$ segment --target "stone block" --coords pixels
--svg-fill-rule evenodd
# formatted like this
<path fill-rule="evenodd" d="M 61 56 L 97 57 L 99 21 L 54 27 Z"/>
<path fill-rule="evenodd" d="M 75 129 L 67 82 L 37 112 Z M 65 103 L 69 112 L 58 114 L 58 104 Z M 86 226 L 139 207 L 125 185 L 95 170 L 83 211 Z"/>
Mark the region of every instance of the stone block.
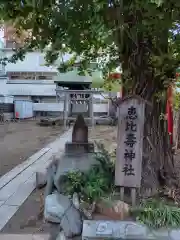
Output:
<path fill-rule="evenodd" d="M 169 232 L 169 230 L 167 229 L 159 229 L 157 230 L 152 230 L 152 234 L 156 240 L 171 240 L 173 239 L 170 239 Z"/>
<path fill-rule="evenodd" d="M 86 153 L 84 154 L 65 154 L 61 159 L 59 162 L 58 168 L 56 173 L 54 177 L 53 176 L 54 180 L 52 179 L 48 180 L 48 182 L 47 186 L 50 184 L 50 187 L 48 187 L 50 189 L 53 184 L 54 181 L 54 183 L 55 187 L 59 190 L 57 191 L 62 192 L 61 177 L 69 172 L 76 171 L 81 171 L 85 172 L 89 170 L 93 164 L 97 163 L 93 153 Z M 48 194 L 50 194 L 49 191 Z"/>
<path fill-rule="evenodd" d="M 169 234 L 169 236 L 170 238 L 168 239 L 173 240 L 180 240 L 180 229 L 176 229 L 178 230 L 171 230 Z"/>
<path fill-rule="evenodd" d="M 67 142 L 65 145 L 65 153 L 68 154 L 84 153 L 93 153 L 94 151 L 94 143 L 89 142 L 87 143 L 79 143 Z"/>
<path fill-rule="evenodd" d="M 113 240 L 111 239 L 138 240 L 155 240 L 157 239 L 150 231 L 147 227 L 138 223 L 129 221 L 106 221 L 100 220 L 102 221 L 97 221 L 85 220 L 83 224 L 82 240 L 95 239 L 99 240 L 102 239 L 108 239 Z"/>
<path fill-rule="evenodd" d="M 150 229 L 146 226 L 137 222 L 129 221 L 120 221 L 102 220 L 94 221 L 96 220 L 90 221 L 92 220 L 84 220 L 83 225 L 82 240 L 95 239 L 99 240 L 102 239 L 106 239 L 113 240 L 111 239 L 130 240 L 179 240 L 180 238 L 180 229 L 176 229 L 172 230 L 168 229 L 162 229 L 154 230 Z"/>

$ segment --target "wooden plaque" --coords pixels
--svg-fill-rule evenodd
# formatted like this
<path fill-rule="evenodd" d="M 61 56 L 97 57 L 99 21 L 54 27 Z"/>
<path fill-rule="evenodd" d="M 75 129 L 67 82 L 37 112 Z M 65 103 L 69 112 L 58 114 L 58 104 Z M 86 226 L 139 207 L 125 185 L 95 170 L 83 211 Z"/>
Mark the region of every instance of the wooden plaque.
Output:
<path fill-rule="evenodd" d="M 115 170 L 115 185 L 118 186 L 124 187 L 139 188 L 141 183 L 142 158 L 143 148 L 143 143 L 144 121 L 144 114 L 145 104 L 142 99 L 133 98 L 129 98 L 124 101 L 119 105 L 118 110 L 118 125 L 117 148 L 117 154 Z"/>

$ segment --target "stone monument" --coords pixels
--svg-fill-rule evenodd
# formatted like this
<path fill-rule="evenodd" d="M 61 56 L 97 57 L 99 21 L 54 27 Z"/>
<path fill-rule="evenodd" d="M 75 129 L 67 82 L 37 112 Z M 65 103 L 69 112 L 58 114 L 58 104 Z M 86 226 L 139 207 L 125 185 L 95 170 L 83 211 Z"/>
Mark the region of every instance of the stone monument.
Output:
<path fill-rule="evenodd" d="M 79 114 L 76 119 L 75 124 L 73 128 L 72 137 L 72 142 L 75 143 L 83 143 L 81 142 L 87 143 L 88 141 L 88 126 L 87 126 L 83 117 L 81 114 Z"/>
<path fill-rule="evenodd" d="M 82 114 L 79 114 L 76 119 L 73 129 L 72 134 L 72 141 L 65 144 L 65 153 L 68 154 L 77 154 L 90 153 L 94 152 L 94 144 L 89 142 L 88 141 L 88 127 L 85 122 L 84 118 Z"/>
<path fill-rule="evenodd" d="M 65 145 L 65 152 L 63 156 L 59 160 L 56 172 L 55 173 L 53 172 L 53 182 L 58 192 L 61 192 L 62 188 L 61 183 L 62 176 L 67 173 L 67 172 L 80 170 L 81 171 L 88 171 L 91 166 L 91 165 L 95 164 L 94 151 L 94 143 L 88 141 L 88 127 L 85 122 L 84 117 L 80 114 L 79 114 L 76 119 L 72 132 L 72 141 L 70 142 L 66 142 Z M 49 184 L 51 184 L 52 180 L 50 181 L 49 179 Z M 48 193 L 50 192 L 49 190 Z"/>

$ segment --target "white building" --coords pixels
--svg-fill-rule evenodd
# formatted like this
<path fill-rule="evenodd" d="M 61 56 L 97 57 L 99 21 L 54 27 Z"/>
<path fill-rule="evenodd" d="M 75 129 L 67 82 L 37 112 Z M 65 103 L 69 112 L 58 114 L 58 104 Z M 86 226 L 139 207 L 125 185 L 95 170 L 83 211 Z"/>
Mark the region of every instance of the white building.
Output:
<path fill-rule="evenodd" d="M 30 52 L 26 54 L 24 61 L 18 60 L 15 64 L 9 63 L 5 66 L 5 70 L 1 66 L 0 71 L 1 76 L 6 76 L 6 78 L 1 78 L 0 83 L 1 88 L 0 93 L 3 94 L 13 95 L 17 100 L 17 98 L 24 99 L 28 98 L 35 99 L 38 97 L 43 101 L 43 97 L 50 101 L 55 98 L 56 94 L 54 80 L 67 81 L 92 81 L 91 77 L 87 76 L 79 76 L 76 71 L 70 72 L 63 74 L 58 73 L 56 67 L 49 67 L 45 66 L 44 54 L 40 52 Z M 2 41 L 0 44 L 0 50 L 2 58 L 5 57 L 9 58 L 13 53 L 12 49 L 8 48 L 4 48 Z M 67 60 L 70 56 L 68 54 L 63 57 Z M 96 77 L 101 77 L 99 72 L 94 75 Z"/>
<path fill-rule="evenodd" d="M 46 111 L 50 108 L 52 111 L 56 112 L 57 109 L 59 109 L 59 105 L 55 107 L 56 99 L 56 92 L 55 90 L 56 86 L 54 81 L 64 81 L 91 82 L 93 78 L 100 78 L 101 74 L 100 72 L 95 72 L 93 77 L 87 76 L 79 76 L 76 70 L 63 74 L 58 72 L 55 66 L 47 67 L 45 64 L 44 53 L 38 52 L 31 52 L 27 53 L 23 61 L 18 60 L 15 64 L 9 62 L 5 67 L 0 64 L 0 95 L 9 95 L 14 96 L 15 100 L 21 99 L 22 100 L 26 100 L 28 99 L 34 102 L 35 111 L 41 112 L 42 111 Z M 0 50 L 1 58 L 7 57 L 8 59 L 14 53 L 11 48 L 5 48 L 3 43 L 1 40 L 0 45 Z M 63 58 L 67 59 L 70 57 L 67 53 Z M 61 108 L 63 108 L 63 104 L 61 104 Z M 102 96 L 97 97 L 102 99 Z"/>

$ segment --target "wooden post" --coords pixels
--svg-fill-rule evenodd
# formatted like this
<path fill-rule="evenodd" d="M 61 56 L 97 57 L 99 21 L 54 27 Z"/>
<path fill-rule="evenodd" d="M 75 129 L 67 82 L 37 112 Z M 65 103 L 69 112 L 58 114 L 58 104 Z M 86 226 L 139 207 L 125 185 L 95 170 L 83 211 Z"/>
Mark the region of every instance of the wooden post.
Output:
<path fill-rule="evenodd" d="M 124 187 L 120 187 L 120 200 L 123 201 L 124 201 Z"/>
<path fill-rule="evenodd" d="M 64 128 L 65 130 L 67 126 L 68 114 L 68 107 L 69 93 L 67 92 L 65 92 L 64 105 Z"/>
<path fill-rule="evenodd" d="M 131 188 L 131 198 L 132 206 L 134 207 L 136 204 L 136 188 Z"/>
<path fill-rule="evenodd" d="M 125 187 L 131 188 L 131 192 L 132 204 L 135 205 L 136 201 L 136 188 L 140 188 L 141 182 L 142 157 L 143 148 L 144 112 L 145 104 L 143 100 L 135 97 L 130 97 L 120 103 L 118 111 L 119 114 L 118 119 L 118 126 L 117 149 L 117 154 L 115 170 L 115 185 L 121 187 L 121 192 L 120 194 L 122 198 L 122 188 Z"/>

